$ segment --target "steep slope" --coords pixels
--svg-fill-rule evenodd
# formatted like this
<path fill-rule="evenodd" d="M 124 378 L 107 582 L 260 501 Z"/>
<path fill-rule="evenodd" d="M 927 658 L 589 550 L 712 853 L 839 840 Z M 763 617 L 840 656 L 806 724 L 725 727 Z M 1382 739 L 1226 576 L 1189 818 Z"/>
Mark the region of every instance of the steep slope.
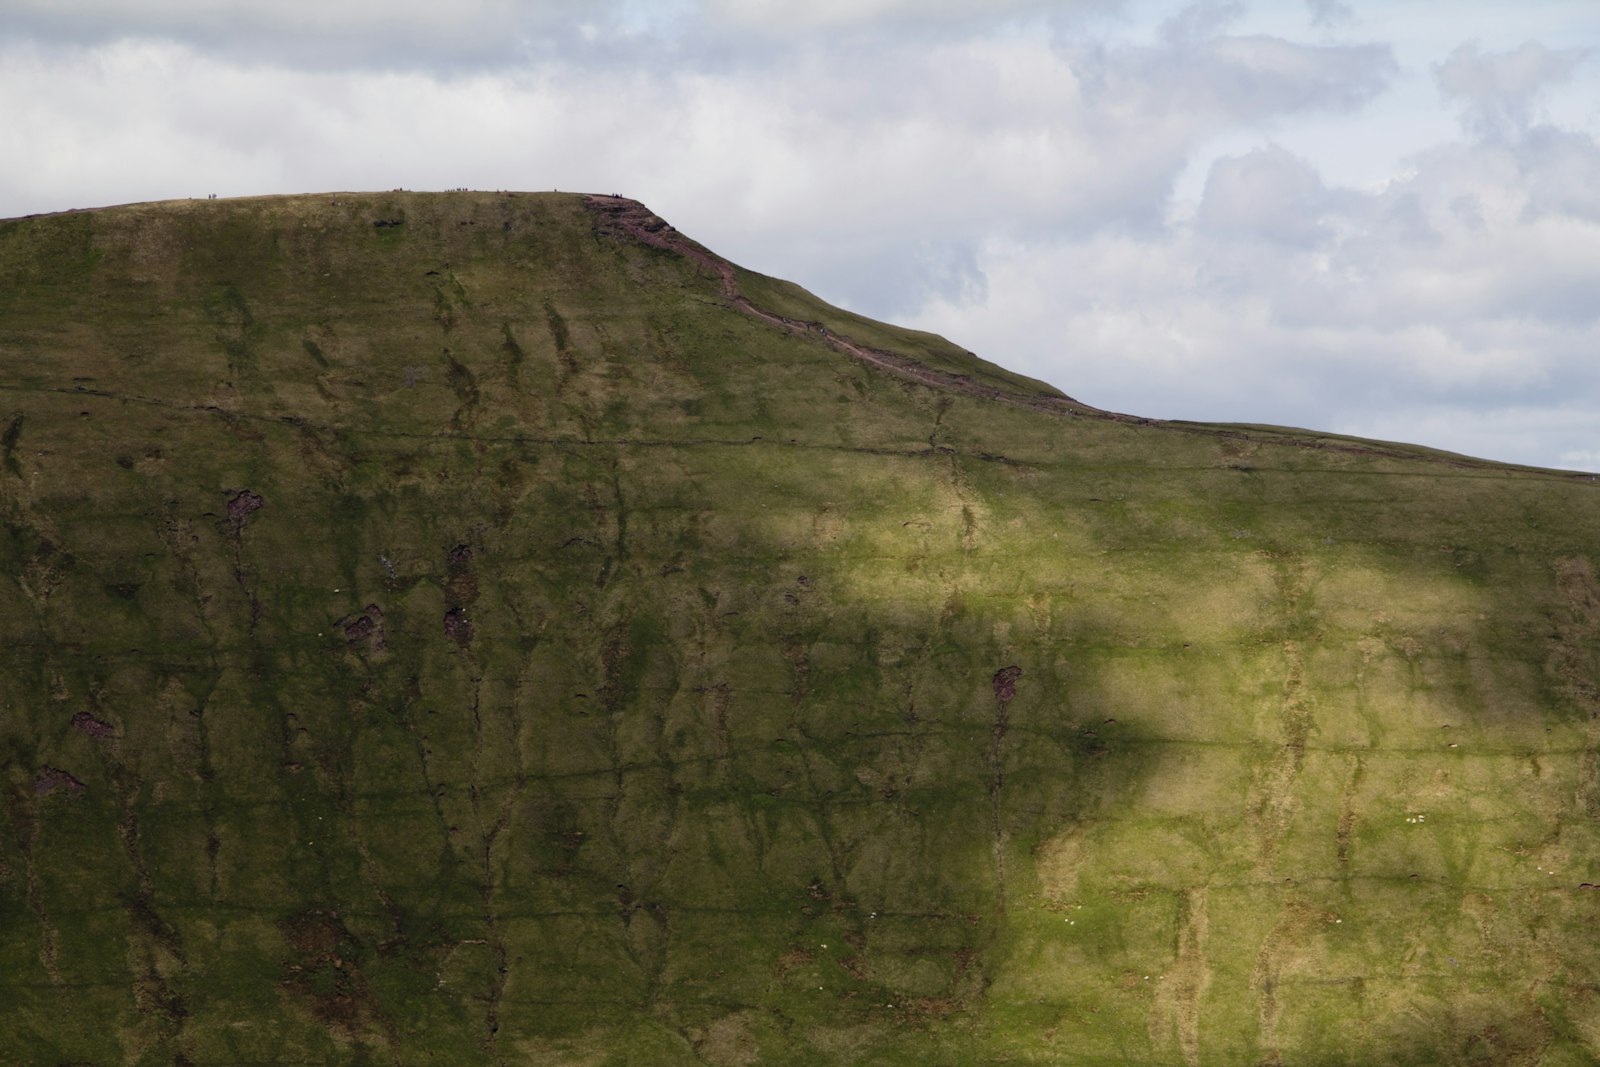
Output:
<path fill-rule="evenodd" d="M 6 816 L 0 830 L 0 1048 L 25 1063 L 1581 1063 L 1600 1058 L 1600 727 L 1600 604 L 1591 480 L 1295 431 L 1153 423 L 1097 411 L 934 338 L 861 319 L 715 257 L 630 201 L 551 194 L 388 194 L 155 204 L 0 222 L 0 656 Z"/>

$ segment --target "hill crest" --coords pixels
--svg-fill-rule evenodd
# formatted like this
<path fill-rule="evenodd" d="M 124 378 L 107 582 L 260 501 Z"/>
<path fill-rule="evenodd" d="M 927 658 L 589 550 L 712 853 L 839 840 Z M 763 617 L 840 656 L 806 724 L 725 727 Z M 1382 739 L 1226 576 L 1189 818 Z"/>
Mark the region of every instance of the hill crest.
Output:
<path fill-rule="evenodd" d="M 628 201 L 553 194 L 343 194 L 143 205 L 0 223 L 0 989 L 0 1047 L 22 1062 L 906 1063 L 1553 1063 L 1594 1061 L 1600 832 L 1600 499 L 1591 483 L 1412 449 L 1272 428 L 1160 423 L 1092 411 L 936 338 L 834 310 L 796 286 L 729 265 Z"/>

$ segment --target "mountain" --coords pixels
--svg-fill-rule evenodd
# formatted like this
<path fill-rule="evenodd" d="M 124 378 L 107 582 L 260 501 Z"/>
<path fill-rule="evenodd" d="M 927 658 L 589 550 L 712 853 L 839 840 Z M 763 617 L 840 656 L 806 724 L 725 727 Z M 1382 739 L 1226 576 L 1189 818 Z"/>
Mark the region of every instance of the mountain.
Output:
<path fill-rule="evenodd" d="M 1600 486 L 1583 477 L 1299 430 L 1154 422 L 1097 410 L 935 337 L 870 321 L 719 258 L 629 199 L 560 194 L 392 192 L 142 204 L 0 222 L 0 753 L 0 1050 L 26 1064 L 966 1064 L 1578 1064 L 1600 1059 Z"/>

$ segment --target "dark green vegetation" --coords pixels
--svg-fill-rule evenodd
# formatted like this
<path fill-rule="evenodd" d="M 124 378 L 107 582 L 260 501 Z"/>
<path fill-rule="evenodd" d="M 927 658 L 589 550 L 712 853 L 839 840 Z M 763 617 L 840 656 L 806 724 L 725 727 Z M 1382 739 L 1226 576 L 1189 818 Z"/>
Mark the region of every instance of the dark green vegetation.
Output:
<path fill-rule="evenodd" d="M 1600 488 L 1586 479 L 1293 431 L 1148 423 L 1098 414 L 930 337 L 847 316 L 789 285 L 730 268 L 626 204 L 569 195 L 399 194 L 157 204 L 0 222 L 0 754 L 0 1060 L 38 1064 L 563 1063 L 1584 1064 L 1600 1051 L 1600 663 Z"/>

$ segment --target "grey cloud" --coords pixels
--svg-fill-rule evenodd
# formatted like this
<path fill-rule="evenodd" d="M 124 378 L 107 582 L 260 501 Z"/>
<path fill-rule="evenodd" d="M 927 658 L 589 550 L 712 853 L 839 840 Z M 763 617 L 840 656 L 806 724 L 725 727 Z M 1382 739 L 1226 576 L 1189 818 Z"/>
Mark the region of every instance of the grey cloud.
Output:
<path fill-rule="evenodd" d="M 1542 151 L 1482 142 L 1442 146 L 1413 158 L 1414 172 L 1374 192 L 1326 188 L 1310 166 L 1273 147 L 1215 163 L 1194 220 L 1195 231 L 1211 244 L 1202 277 L 1211 292 L 1227 298 L 1252 293 L 1279 323 L 1298 329 L 1319 329 L 1334 321 L 1391 333 L 1423 321 L 1468 348 L 1498 320 L 1548 324 L 1553 330 L 1587 329 L 1600 319 L 1600 229 L 1592 215 L 1600 182 L 1600 147 L 1585 134 L 1548 130 L 1533 141 Z M 1227 248 L 1214 243 L 1220 239 L 1278 246 Z"/>
<path fill-rule="evenodd" d="M 1350 5 L 1342 0 L 1306 0 L 1309 15 L 1313 24 L 1322 27 L 1333 27 L 1351 22 L 1354 18 L 1354 12 Z"/>
<path fill-rule="evenodd" d="M 758 72 L 743 66 L 666 84 L 693 87 L 699 99 L 715 103 L 719 133 L 703 130 L 680 140 L 686 151 L 735 150 L 752 194 L 718 199 L 697 232 L 733 254 L 754 248 L 774 273 L 831 279 L 825 295 L 886 316 L 926 299 L 976 300 L 982 273 L 972 268 L 968 251 L 987 235 L 1031 245 L 1078 239 L 1108 227 L 1155 235 L 1162 229 L 1173 182 L 1197 143 L 1237 123 L 1289 116 L 1309 107 L 1339 107 L 1378 90 L 1393 63 L 1386 49 L 1305 46 L 1270 38 L 1201 38 L 1197 29 L 1177 43 L 1109 47 L 1080 34 L 1041 39 L 993 32 L 945 40 L 799 39 Z M 877 236 L 870 245 L 834 241 L 830 249 L 808 250 L 807 234 L 814 229 Z M 1266 81 L 1272 98 L 1257 101 L 1248 86 Z M 931 245 L 924 240 L 934 219 L 944 236 Z M 1332 84 L 1348 74 L 1357 87 Z"/>
<path fill-rule="evenodd" d="M 1080 38 L 1057 44 L 1076 82 L 1077 140 L 1102 161 L 1103 195 L 1094 196 L 1095 178 L 1074 190 L 1073 198 L 1084 210 L 1076 220 L 1063 220 L 1070 229 L 1121 226 L 1152 233 L 1163 227 L 1172 187 L 1194 148 L 1216 132 L 1249 124 L 1266 124 L 1309 111 L 1345 111 L 1359 106 L 1383 91 L 1397 68 L 1389 48 L 1375 45 L 1306 45 L 1264 35 L 1229 36 L 1218 33 L 1236 13 L 1232 5 L 1209 5 L 1186 8 L 1180 23 L 1169 24 L 1154 46 L 1110 45 Z"/>
<path fill-rule="evenodd" d="M 1466 138 L 1413 155 L 1404 174 L 1375 190 L 1329 187 L 1313 165 L 1271 145 L 1214 163 L 1192 218 L 1153 230 L 1060 236 L 1048 250 L 991 243 L 978 258 L 988 282 L 985 298 L 971 307 L 931 303 L 916 324 L 951 334 L 982 353 L 994 354 L 1088 402 L 1157 416 L 1296 424 L 1434 444 L 1469 453 L 1557 467 L 1600 453 L 1600 416 L 1561 424 L 1559 412 L 1600 412 L 1594 357 L 1600 336 L 1600 144 L 1587 132 L 1535 124 L 1510 141 Z"/>
<path fill-rule="evenodd" d="M 1194 0 L 1165 20 L 1158 29 L 1159 38 L 1169 46 L 1178 49 L 1188 48 L 1220 36 L 1226 28 L 1238 22 L 1247 11 L 1247 5 L 1240 0 Z"/>
<path fill-rule="evenodd" d="M 1166 37 L 1163 47 L 1106 49 L 1093 46 L 1074 48 L 1075 68 L 1081 70 L 1086 86 L 1102 94 L 1146 100 L 1148 106 L 1239 121 L 1259 121 L 1311 109 L 1346 111 L 1366 103 L 1386 88 L 1398 70 L 1392 51 L 1385 45 L 1307 45 L 1265 35 L 1205 36 L 1186 31 Z"/>
<path fill-rule="evenodd" d="M 833 241 L 819 241 L 800 251 L 801 258 L 814 257 L 819 275 L 826 274 L 834 301 L 885 320 L 898 320 L 913 313 L 933 298 L 963 305 L 985 299 L 988 284 L 974 247 L 966 241 L 925 238 L 896 243 L 891 247 L 849 247 L 845 256 Z"/>
<path fill-rule="evenodd" d="M 1566 216 L 1600 225 L 1600 143 L 1584 133 L 1536 125 L 1516 142 L 1514 158 L 1526 181 L 1528 199 L 1524 211 L 1529 219 L 1551 216 Z"/>
<path fill-rule="evenodd" d="M 1262 113 L 1290 113 L 1304 109 L 1351 110 L 1369 101 L 1388 86 L 1398 67 L 1387 45 L 1342 45 L 1308 46 L 1266 36 L 1220 38 L 1207 58 L 1217 91 L 1224 93 L 1231 109 L 1241 112 L 1256 108 Z"/>
<path fill-rule="evenodd" d="M 1507 137 L 1529 127 L 1534 103 L 1543 90 L 1568 78 L 1575 67 L 1589 54 L 1586 49 L 1550 49 L 1531 41 L 1512 51 L 1483 53 L 1475 42 L 1457 47 L 1446 60 L 1433 68 L 1435 81 L 1443 94 L 1464 104 L 1470 129 L 1482 137 Z"/>
<path fill-rule="evenodd" d="M 947 40 L 1024 20 L 1069 27 L 1120 8 L 1125 0 L 818 0 L 803 4 L 782 0 L 301 0 L 281 0 L 268 4 L 239 0 L 10 0 L 0 7 L 0 38 L 59 46 L 98 46 L 122 40 L 157 40 L 181 43 L 211 54 L 252 62 L 322 69 L 426 70 L 452 73 L 581 60 L 598 68 L 723 68 L 768 69 L 788 50 L 821 40 L 833 45 L 927 38 Z"/>
<path fill-rule="evenodd" d="M 1509 94 L 1528 121 L 1510 138 L 1461 140 L 1412 157 L 1407 172 L 1376 191 L 1332 187 L 1309 162 L 1271 144 L 1216 161 L 1195 211 L 1170 203 L 1175 179 L 1215 136 L 1267 137 L 1307 112 L 1349 112 L 1376 98 L 1395 77 L 1394 56 L 1382 45 L 1320 44 L 1231 32 L 1231 5 L 1192 6 L 1162 34 L 1136 42 L 1036 2 L 877 0 L 783 10 L 765 27 L 711 1 L 516 4 L 486 0 L 447 10 L 414 0 L 327 12 L 328 27 L 295 39 L 294 17 L 317 15 L 309 0 L 232 21 L 242 2 L 153 0 L 119 23 L 113 0 L 68 0 L 55 24 L 44 0 L 12 0 L 0 18 L 0 152 L 30 165 L 0 169 L 0 215 L 144 198 L 398 186 L 622 189 L 729 257 L 871 314 L 920 324 L 1092 402 L 1162 416 L 1337 425 L 1389 407 L 1395 395 L 1478 408 L 1580 397 L 1600 411 L 1591 362 L 1600 342 L 1590 294 L 1600 289 L 1600 149 L 1589 134 L 1533 122 L 1540 88 L 1561 75 L 1562 60 L 1530 52 L 1533 74 L 1478 53 L 1459 53 L 1441 80 L 1464 105 Z M 104 13 L 103 45 L 88 45 L 92 12 Z M 67 48 L 42 46 L 47 22 Z"/>
<path fill-rule="evenodd" d="M 1534 465 L 1581 471 L 1600 471 L 1600 419 L 1589 396 L 1574 403 L 1562 397 L 1549 404 L 1495 404 L 1487 406 L 1445 403 L 1390 404 L 1378 409 L 1352 413 L 1331 429 L 1342 433 L 1387 440 L 1448 442 L 1450 451 Z"/>
<path fill-rule="evenodd" d="M 975 27 L 1022 19 L 1044 19 L 1054 22 L 1074 23 L 1086 17 L 1112 12 L 1124 7 L 1124 0 L 809 0 L 804 4 L 787 0 L 700 0 L 700 9 L 712 24 L 770 36 L 817 32 L 835 33 L 862 30 L 873 32 L 888 30 L 898 33 L 970 31 Z"/>
<path fill-rule="evenodd" d="M 10 0 L 0 11 L 0 34 L 11 41 L 30 40 L 52 46 L 97 46 L 123 40 L 159 40 L 186 44 L 207 53 L 245 61 L 327 69 L 357 68 L 463 70 L 489 65 L 505 65 L 629 38 L 626 0 L 409 0 L 333 2 L 326 0 L 281 0 L 268 4 L 231 0 L 144 0 L 134 5 L 111 0 Z"/>

